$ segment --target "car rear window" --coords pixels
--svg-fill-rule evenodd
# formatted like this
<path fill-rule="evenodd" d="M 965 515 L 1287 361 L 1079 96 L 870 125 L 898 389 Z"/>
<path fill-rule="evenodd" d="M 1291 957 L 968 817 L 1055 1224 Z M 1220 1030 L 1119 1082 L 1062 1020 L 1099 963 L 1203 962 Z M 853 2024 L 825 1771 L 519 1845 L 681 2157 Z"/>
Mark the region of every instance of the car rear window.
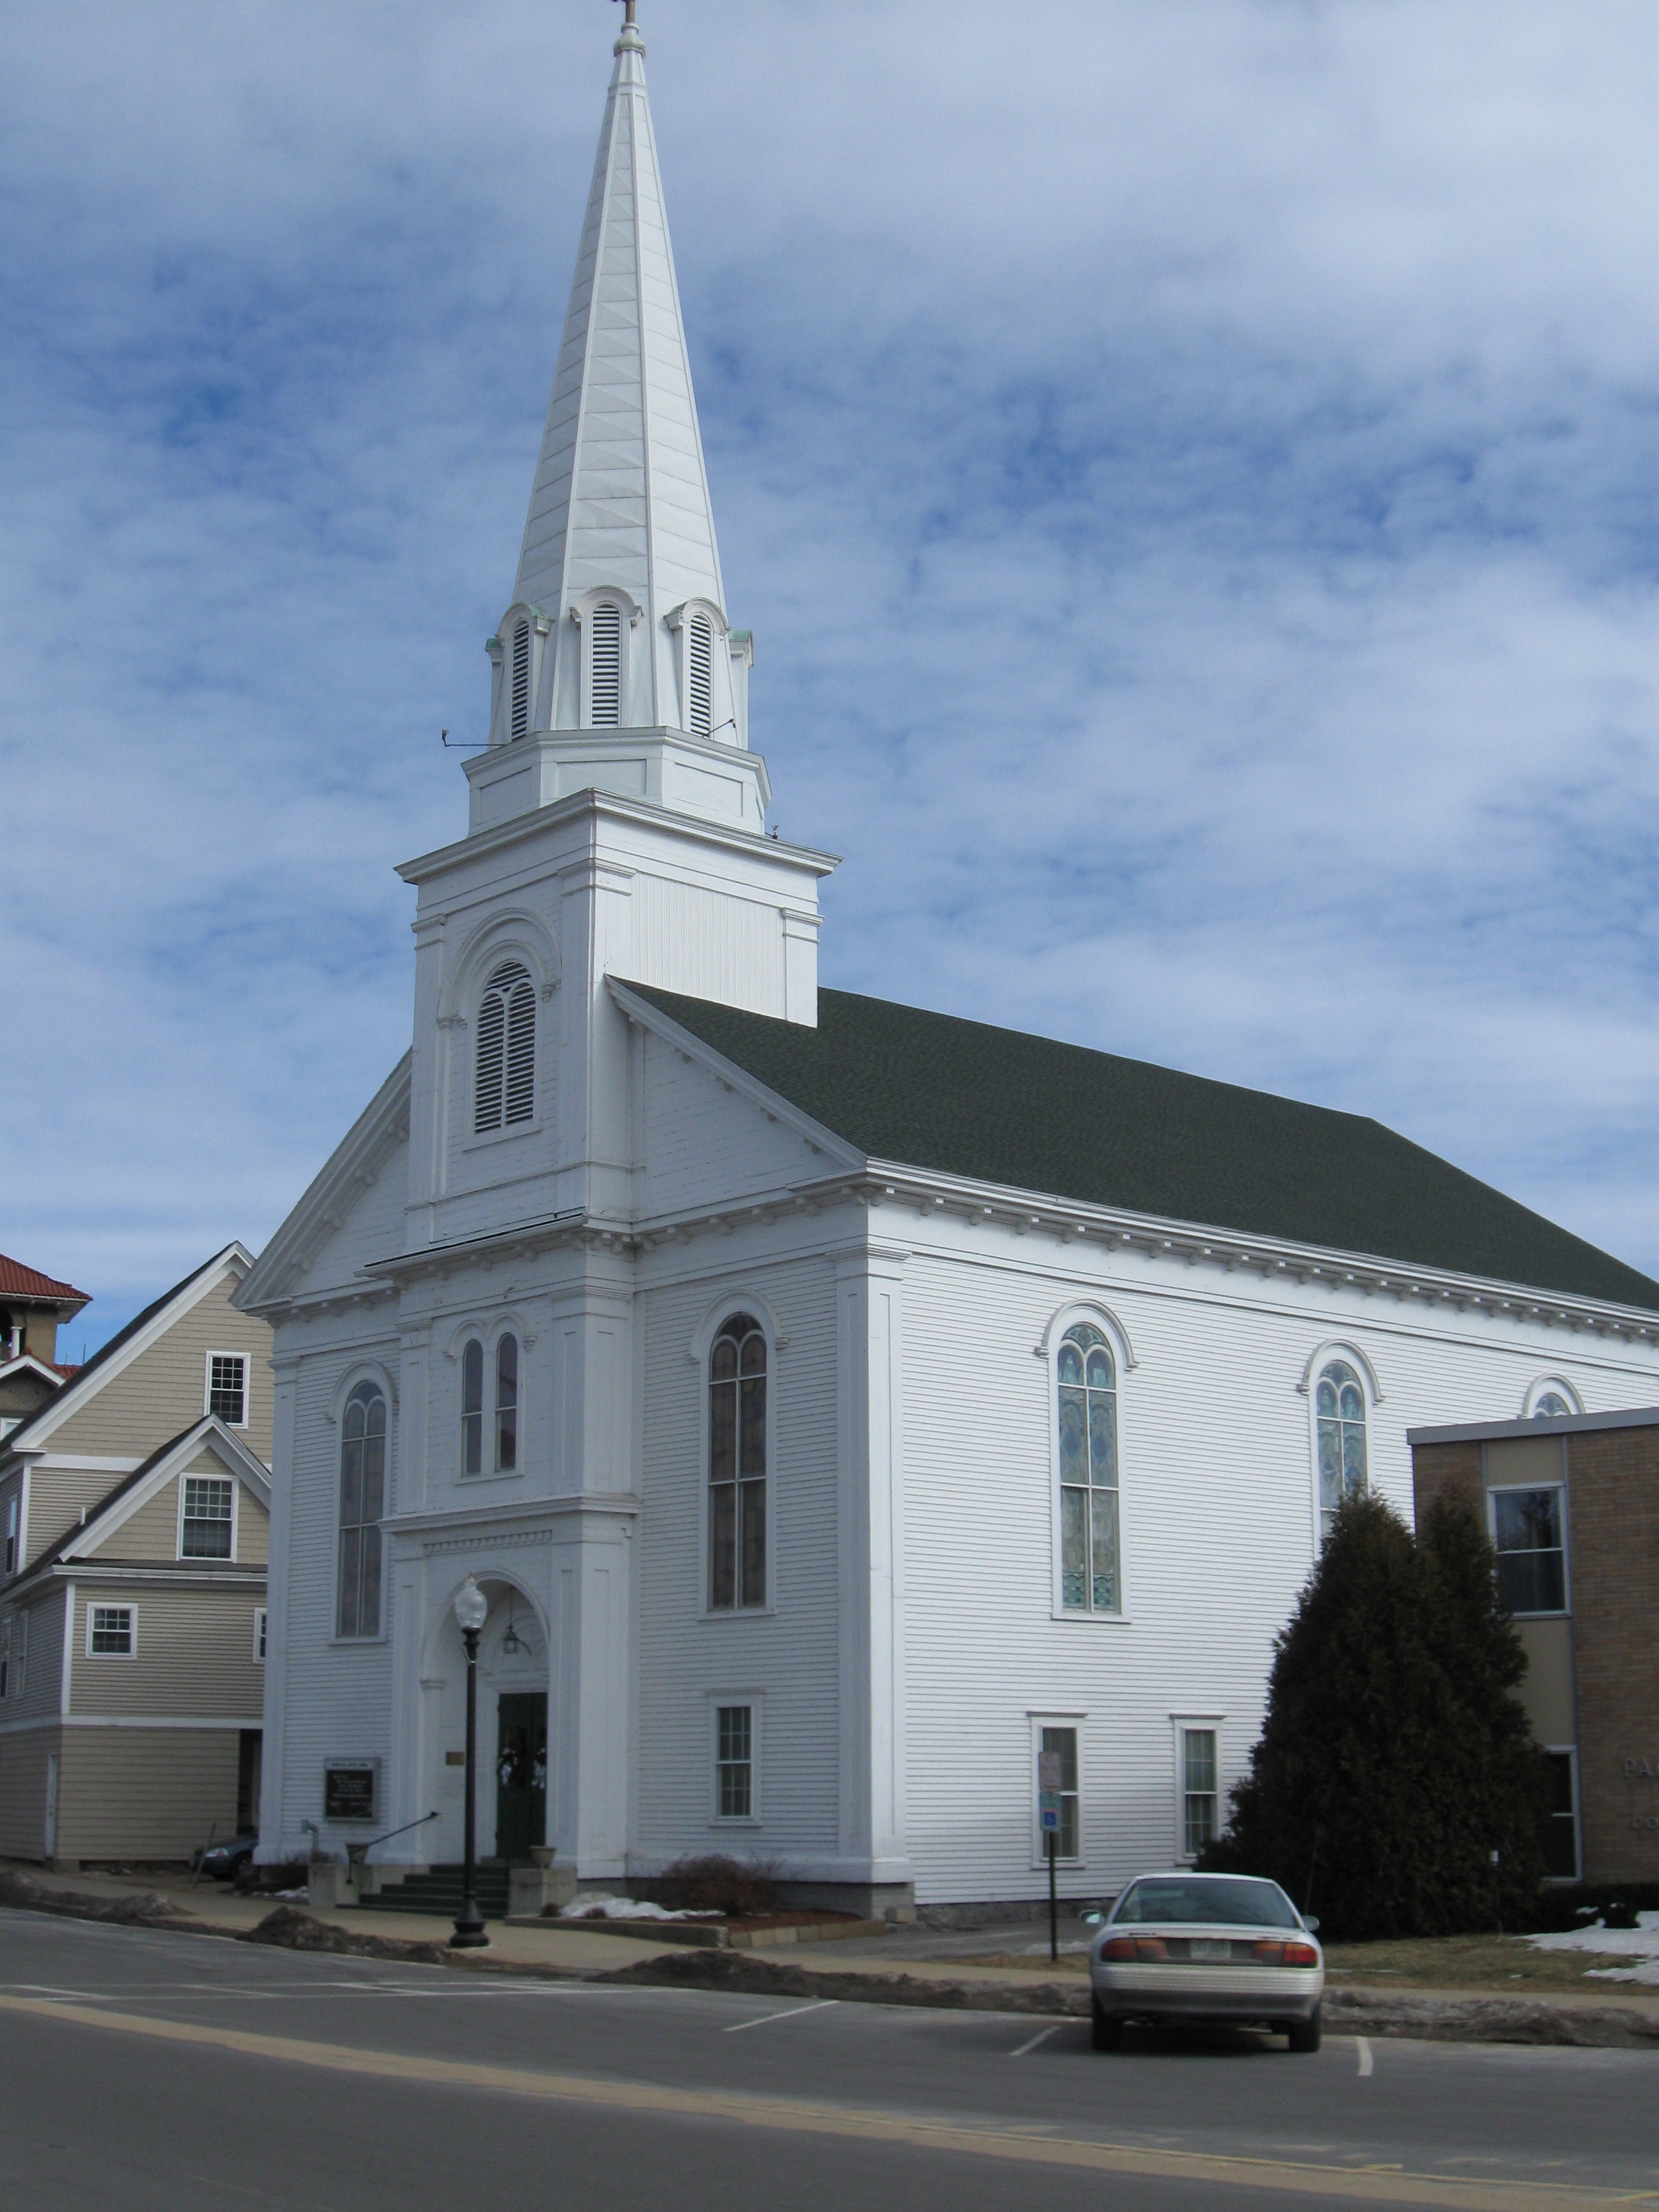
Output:
<path fill-rule="evenodd" d="M 1293 1906 L 1276 1884 L 1264 1880 L 1218 1877 L 1188 1880 L 1170 1877 L 1136 1881 L 1124 1893 L 1112 1916 L 1114 1923 L 1188 1923 L 1287 1928 L 1299 1925 Z"/>

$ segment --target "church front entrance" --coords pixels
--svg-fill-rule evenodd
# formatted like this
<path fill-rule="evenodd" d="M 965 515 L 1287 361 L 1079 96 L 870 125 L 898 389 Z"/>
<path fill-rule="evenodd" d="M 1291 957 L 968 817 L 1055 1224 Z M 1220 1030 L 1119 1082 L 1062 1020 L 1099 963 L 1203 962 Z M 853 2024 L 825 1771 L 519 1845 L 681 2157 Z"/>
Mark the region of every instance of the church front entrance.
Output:
<path fill-rule="evenodd" d="M 526 1860 L 532 1846 L 544 1844 L 546 1827 L 547 1733 L 548 1700 L 546 1692 L 511 1692 L 499 1697 L 496 1819 L 496 1856 L 509 1863 Z"/>

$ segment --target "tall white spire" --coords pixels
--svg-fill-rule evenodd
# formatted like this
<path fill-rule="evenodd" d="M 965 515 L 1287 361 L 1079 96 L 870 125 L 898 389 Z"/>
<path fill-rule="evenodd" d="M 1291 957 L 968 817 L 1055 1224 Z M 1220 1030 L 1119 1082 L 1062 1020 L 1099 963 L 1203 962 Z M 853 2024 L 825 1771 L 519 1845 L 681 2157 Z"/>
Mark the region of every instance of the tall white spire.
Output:
<path fill-rule="evenodd" d="M 724 658 L 724 598 L 712 513 L 643 70 L 644 45 L 630 21 L 620 33 L 565 327 L 523 540 L 514 599 L 552 618 L 550 667 L 538 667 L 534 726 L 572 729 L 589 721 L 581 680 L 581 605 L 588 593 L 613 586 L 631 599 L 627 724 L 697 727 L 683 712 L 676 632 L 668 624 L 688 603 L 704 602 L 720 613 L 714 647 Z"/>

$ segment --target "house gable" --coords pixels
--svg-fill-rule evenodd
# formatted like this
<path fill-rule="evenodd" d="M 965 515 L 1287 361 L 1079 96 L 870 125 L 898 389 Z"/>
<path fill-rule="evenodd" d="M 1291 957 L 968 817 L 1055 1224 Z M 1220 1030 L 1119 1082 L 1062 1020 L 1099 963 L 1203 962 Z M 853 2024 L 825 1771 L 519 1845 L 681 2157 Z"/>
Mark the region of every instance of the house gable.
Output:
<path fill-rule="evenodd" d="M 112 1490 L 83 1522 L 67 1533 L 54 1548 L 53 1563 L 165 1565 L 178 1562 L 181 1484 L 192 1474 L 231 1479 L 240 1487 L 235 1504 L 236 1547 L 228 1565 L 264 1567 L 267 1558 L 270 1490 L 269 1474 L 237 1437 L 216 1419 L 209 1416 L 164 1445 L 146 1462 Z"/>

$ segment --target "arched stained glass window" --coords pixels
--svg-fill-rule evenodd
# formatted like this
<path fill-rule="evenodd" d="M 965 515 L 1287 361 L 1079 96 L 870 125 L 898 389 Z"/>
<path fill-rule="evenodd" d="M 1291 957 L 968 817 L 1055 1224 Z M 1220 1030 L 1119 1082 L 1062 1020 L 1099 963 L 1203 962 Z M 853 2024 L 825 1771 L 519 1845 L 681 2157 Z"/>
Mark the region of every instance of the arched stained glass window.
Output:
<path fill-rule="evenodd" d="M 1065 1610 L 1114 1613 L 1121 1611 L 1119 1533 L 1119 1481 L 1115 1420 L 1115 1370 L 1107 1340 L 1098 1328 L 1085 1322 L 1067 1329 L 1058 1351 L 1057 1374 L 1060 1481 L 1061 1601 Z"/>
<path fill-rule="evenodd" d="M 461 1435 L 463 1474 L 471 1476 L 480 1473 L 483 1466 L 483 1345 L 475 1338 L 465 1344 L 462 1358 Z"/>
<path fill-rule="evenodd" d="M 535 988 L 526 967 L 519 961 L 507 961 L 495 969 L 484 989 L 478 1012 L 475 1078 L 474 1133 L 484 1133 L 532 1120 L 534 1113 L 536 1005 Z"/>
<path fill-rule="evenodd" d="M 359 1382 L 348 1399 L 342 1424 L 339 1552 L 337 1632 L 342 1638 L 377 1637 L 380 1631 L 381 1593 L 381 1522 L 386 1501 L 386 1406 L 383 1395 L 373 1382 Z"/>
<path fill-rule="evenodd" d="M 1322 1538 L 1329 1534 L 1338 1508 L 1345 1498 L 1364 1496 L 1367 1488 L 1367 1455 L 1364 1394 L 1358 1376 L 1350 1364 L 1338 1359 L 1327 1365 L 1319 1376 L 1316 1392 L 1321 1527 Z"/>
<path fill-rule="evenodd" d="M 499 1340 L 495 1354 L 495 1462 L 496 1472 L 513 1472 L 517 1467 L 519 1405 L 519 1346 L 517 1338 L 509 1332 Z"/>
<path fill-rule="evenodd" d="M 712 1611 L 761 1607 L 766 1603 L 767 1343 L 758 1322 L 748 1313 L 737 1313 L 724 1322 L 711 1348 L 709 1369 L 709 1602 Z"/>

